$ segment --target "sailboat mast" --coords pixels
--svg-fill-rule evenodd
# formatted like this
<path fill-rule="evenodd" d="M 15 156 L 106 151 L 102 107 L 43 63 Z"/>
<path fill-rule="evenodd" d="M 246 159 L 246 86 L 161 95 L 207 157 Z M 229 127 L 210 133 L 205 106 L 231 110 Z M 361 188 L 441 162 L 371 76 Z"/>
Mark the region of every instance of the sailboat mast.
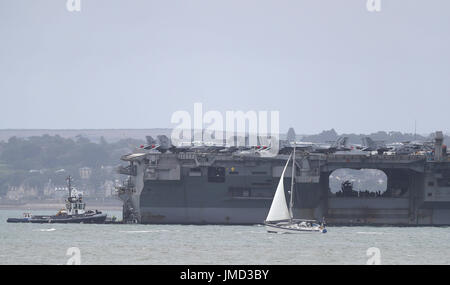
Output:
<path fill-rule="evenodd" d="M 295 168 L 295 146 L 294 144 L 293 157 L 292 171 L 291 180 L 290 199 L 289 210 L 291 218 L 291 222 L 293 218 L 293 204 L 294 190 L 294 186 Z"/>

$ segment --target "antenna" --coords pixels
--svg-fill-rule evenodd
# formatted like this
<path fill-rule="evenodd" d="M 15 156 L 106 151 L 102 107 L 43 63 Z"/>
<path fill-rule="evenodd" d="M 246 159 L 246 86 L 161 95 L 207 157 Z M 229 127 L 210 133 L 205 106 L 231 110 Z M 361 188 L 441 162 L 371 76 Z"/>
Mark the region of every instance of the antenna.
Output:
<path fill-rule="evenodd" d="M 69 198 L 71 197 L 72 188 L 71 185 L 71 180 L 72 180 L 71 176 L 68 176 L 67 180 L 68 182 Z"/>
<path fill-rule="evenodd" d="M 417 133 L 417 120 L 415 120 L 414 131 L 414 140 L 418 140 L 416 139 Z"/>

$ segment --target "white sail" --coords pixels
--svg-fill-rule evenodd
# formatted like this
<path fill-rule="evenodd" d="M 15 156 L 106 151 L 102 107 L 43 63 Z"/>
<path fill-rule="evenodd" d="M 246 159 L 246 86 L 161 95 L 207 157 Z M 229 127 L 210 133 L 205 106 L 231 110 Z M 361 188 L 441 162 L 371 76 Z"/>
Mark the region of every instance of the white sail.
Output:
<path fill-rule="evenodd" d="M 285 193 L 284 188 L 284 175 L 292 155 L 291 155 L 288 160 L 285 166 L 281 176 L 270 208 L 269 213 L 265 221 L 273 221 L 288 220 L 291 218 L 286 201 Z"/>

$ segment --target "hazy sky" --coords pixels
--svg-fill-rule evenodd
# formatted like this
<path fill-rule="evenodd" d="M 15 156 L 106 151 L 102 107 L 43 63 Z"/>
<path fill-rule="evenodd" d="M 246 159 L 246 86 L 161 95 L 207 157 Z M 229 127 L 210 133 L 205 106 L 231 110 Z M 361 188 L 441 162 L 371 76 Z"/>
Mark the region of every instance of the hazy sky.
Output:
<path fill-rule="evenodd" d="M 179 110 L 193 111 L 194 102 L 202 102 L 205 111 L 250 110 L 279 110 L 282 132 L 293 126 L 297 133 L 314 133 L 333 128 L 340 132 L 366 133 L 380 130 L 413 132 L 416 119 L 418 133 L 429 133 L 437 129 L 450 132 L 450 0 L 381 0 L 382 10 L 376 13 L 366 11 L 366 0 L 151 0 L 82 0 L 81 12 L 68 12 L 65 0 L 0 0 L 0 128 L 138 128 L 175 127 L 170 122 L 172 112 Z"/>

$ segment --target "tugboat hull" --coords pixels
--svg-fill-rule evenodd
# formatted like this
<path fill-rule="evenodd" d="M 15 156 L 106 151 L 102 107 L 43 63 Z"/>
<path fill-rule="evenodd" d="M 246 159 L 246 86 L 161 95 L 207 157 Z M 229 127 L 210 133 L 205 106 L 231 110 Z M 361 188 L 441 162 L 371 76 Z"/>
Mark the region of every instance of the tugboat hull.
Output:
<path fill-rule="evenodd" d="M 30 219 L 24 218 L 8 218 L 7 221 L 9 223 L 29 223 L 30 221 Z"/>
<path fill-rule="evenodd" d="M 30 219 L 26 219 L 10 218 L 6 221 L 9 223 L 82 223 L 99 224 L 104 224 L 107 216 L 106 214 L 94 214 L 96 215 L 80 216 L 34 216 Z"/>

